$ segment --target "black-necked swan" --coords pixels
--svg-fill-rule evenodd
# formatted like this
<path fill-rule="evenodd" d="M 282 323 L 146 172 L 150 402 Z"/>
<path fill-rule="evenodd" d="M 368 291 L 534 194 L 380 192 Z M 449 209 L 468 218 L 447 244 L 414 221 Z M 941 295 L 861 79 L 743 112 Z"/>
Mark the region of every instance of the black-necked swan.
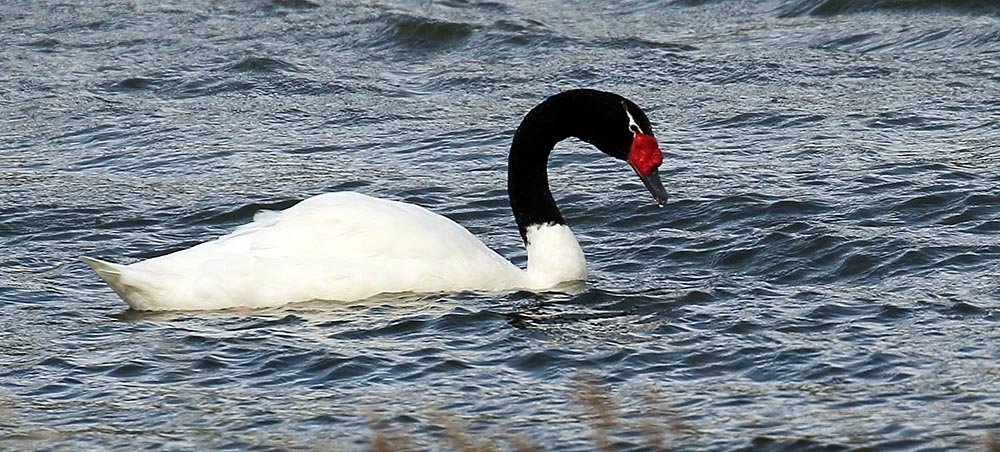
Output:
<path fill-rule="evenodd" d="M 572 136 L 592 145 L 612 157 L 628 162 L 661 206 L 668 199 L 657 172 L 663 158 L 647 116 L 636 104 L 616 94 L 580 88 L 553 95 L 529 111 L 515 132 L 509 154 L 508 191 L 511 207 L 529 257 L 525 271 L 490 249 L 461 226 L 443 216 L 414 205 L 348 192 L 327 193 L 311 197 L 281 212 L 264 211 L 226 236 L 160 257 L 122 266 L 87 257 L 82 258 L 133 310 L 201 310 L 237 307 L 267 307 L 308 300 L 354 301 L 382 293 L 414 292 L 429 293 L 466 291 L 545 290 L 567 281 L 586 280 L 587 272 L 583 252 L 556 205 L 547 182 L 547 159 L 557 142 Z"/>

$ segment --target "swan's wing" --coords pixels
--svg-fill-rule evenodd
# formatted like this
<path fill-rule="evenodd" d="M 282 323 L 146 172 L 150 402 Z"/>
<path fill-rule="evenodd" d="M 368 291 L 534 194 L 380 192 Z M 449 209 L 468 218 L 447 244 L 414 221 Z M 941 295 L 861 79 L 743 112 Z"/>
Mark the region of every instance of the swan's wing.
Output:
<path fill-rule="evenodd" d="M 379 199 L 350 192 L 325 194 L 310 198 L 282 212 L 258 214 L 254 222 L 221 239 L 222 243 L 232 241 L 235 248 L 244 249 L 256 257 L 267 258 L 311 256 L 346 259 L 446 259 L 461 256 L 486 255 L 501 258 L 460 225 L 445 217 L 414 205 Z"/>
<path fill-rule="evenodd" d="M 384 292 L 429 292 L 474 289 L 503 289 L 515 285 L 521 271 L 487 247 L 461 226 L 444 217 L 417 206 L 374 198 L 354 193 L 331 193 L 310 198 L 282 212 L 261 212 L 253 221 L 216 240 L 168 255 L 130 265 L 136 276 L 153 274 L 156 285 L 168 288 L 145 297 L 176 309 L 201 309 L 221 305 L 263 306 L 276 304 L 276 300 L 299 301 L 319 298 L 353 300 Z M 135 308 L 138 296 L 127 299 Z"/>

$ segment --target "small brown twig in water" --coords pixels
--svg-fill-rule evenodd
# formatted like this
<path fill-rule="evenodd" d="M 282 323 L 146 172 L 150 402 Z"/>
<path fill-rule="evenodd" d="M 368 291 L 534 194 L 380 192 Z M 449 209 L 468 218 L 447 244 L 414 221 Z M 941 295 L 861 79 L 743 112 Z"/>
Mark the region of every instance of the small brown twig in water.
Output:
<path fill-rule="evenodd" d="M 666 405 L 664 396 L 656 386 L 648 386 L 642 396 L 642 400 L 646 410 L 645 419 L 639 423 L 639 430 L 646 439 L 649 450 L 658 451 L 667 451 L 671 449 L 669 437 L 676 433 L 690 431 L 691 427 L 684 423 L 678 414 Z"/>
<path fill-rule="evenodd" d="M 451 415 L 447 414 L 439 414 L 434 417 L 434 423 L 443 429 L 446 437 L 453 448 L 460 452 L 499 452 L 498 448 L 494 446 L 492 442 L 482 441 L 472 438 L 469 434 L 465 433 L 468 429 L 460 423 L 458 419 Z"/>
<path fill-rule="evenodd" d="M 372 413 L 368 413 L 365 418 L 370 426 L 372 432 L 371 441 L 371 450 L 374 452 L 394 452 L 406 449 L 401 445 L 405 442 L 397 435 L 393 435 L 387 432 L 384 427 L 385 422 Z"/>
<path fill-rule="evenodd" d="M 1000 452 L 1000 441 L 991 433 L 986 436 L 984 445 L 986 450 L 990 452 Z"/>
<path fill-rule="evenodd" d="M 597 382 L 596 378 L 588 374 L 581 374 L 579 378 L 579 389 L 575 397 L 582 406 L 585 418 L 589 423 L 594 435 L 595 446 L 597 450 L 609 452 L 614 450 L 612 436 L 612 429 L 616 422 L 617 418 L 615 407 L 607 390 Z"/>

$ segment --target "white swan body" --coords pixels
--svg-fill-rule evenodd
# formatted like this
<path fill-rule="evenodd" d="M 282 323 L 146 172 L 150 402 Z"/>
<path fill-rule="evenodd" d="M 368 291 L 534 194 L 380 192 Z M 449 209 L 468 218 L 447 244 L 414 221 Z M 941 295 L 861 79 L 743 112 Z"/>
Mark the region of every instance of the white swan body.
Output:
<path fill-rule="evenodd" d="M 407 292 L 432 293 L 470 290 L 497 291 L 516 289 L 541 290 L 562 282 L 586 279 L 584 254 L 566 225 L 540 225 L 529 230 L 528 244 L 529 264 L 526 272 L 485 246 L 466 229 L 447 218 L 414 205 L 347 192 L 317 195 L 281 212 L 263 211 L 255 215 L 254 221 L 221 238 L 174 253 L 128 265 L 117 265 L 89 258 L 83 259 L 135 310 L 197 310 L 236 307 L 265 307 L 315 299 L 349 301 L 364 299 L 380 293 Z"/>

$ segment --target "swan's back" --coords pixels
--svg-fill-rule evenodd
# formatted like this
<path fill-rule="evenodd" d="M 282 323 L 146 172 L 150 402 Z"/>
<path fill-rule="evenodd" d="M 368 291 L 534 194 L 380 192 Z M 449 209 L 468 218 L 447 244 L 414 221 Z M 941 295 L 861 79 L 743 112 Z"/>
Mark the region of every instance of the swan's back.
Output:
<path fill-rule="evenodd" d="M 282 212 L 265 211 L 257 214 L 252 222 L 217 240 L 164 256 L 124 266 L 89 260 L 90 265 L 135 309 L 150 310 L 175 309 L 214 309 L 236 306 L 271 306 L 283 303 L 321 299 L 349 301 L 366 298 L 379 293 L 404 292 L 439 292 L 459 290 L 501 290 L 518 286 L 525 273 L 485 246 L 465 229 L 449 219 L 418 206 L 374 198 L 351 191 L 314 196 Z"/>

